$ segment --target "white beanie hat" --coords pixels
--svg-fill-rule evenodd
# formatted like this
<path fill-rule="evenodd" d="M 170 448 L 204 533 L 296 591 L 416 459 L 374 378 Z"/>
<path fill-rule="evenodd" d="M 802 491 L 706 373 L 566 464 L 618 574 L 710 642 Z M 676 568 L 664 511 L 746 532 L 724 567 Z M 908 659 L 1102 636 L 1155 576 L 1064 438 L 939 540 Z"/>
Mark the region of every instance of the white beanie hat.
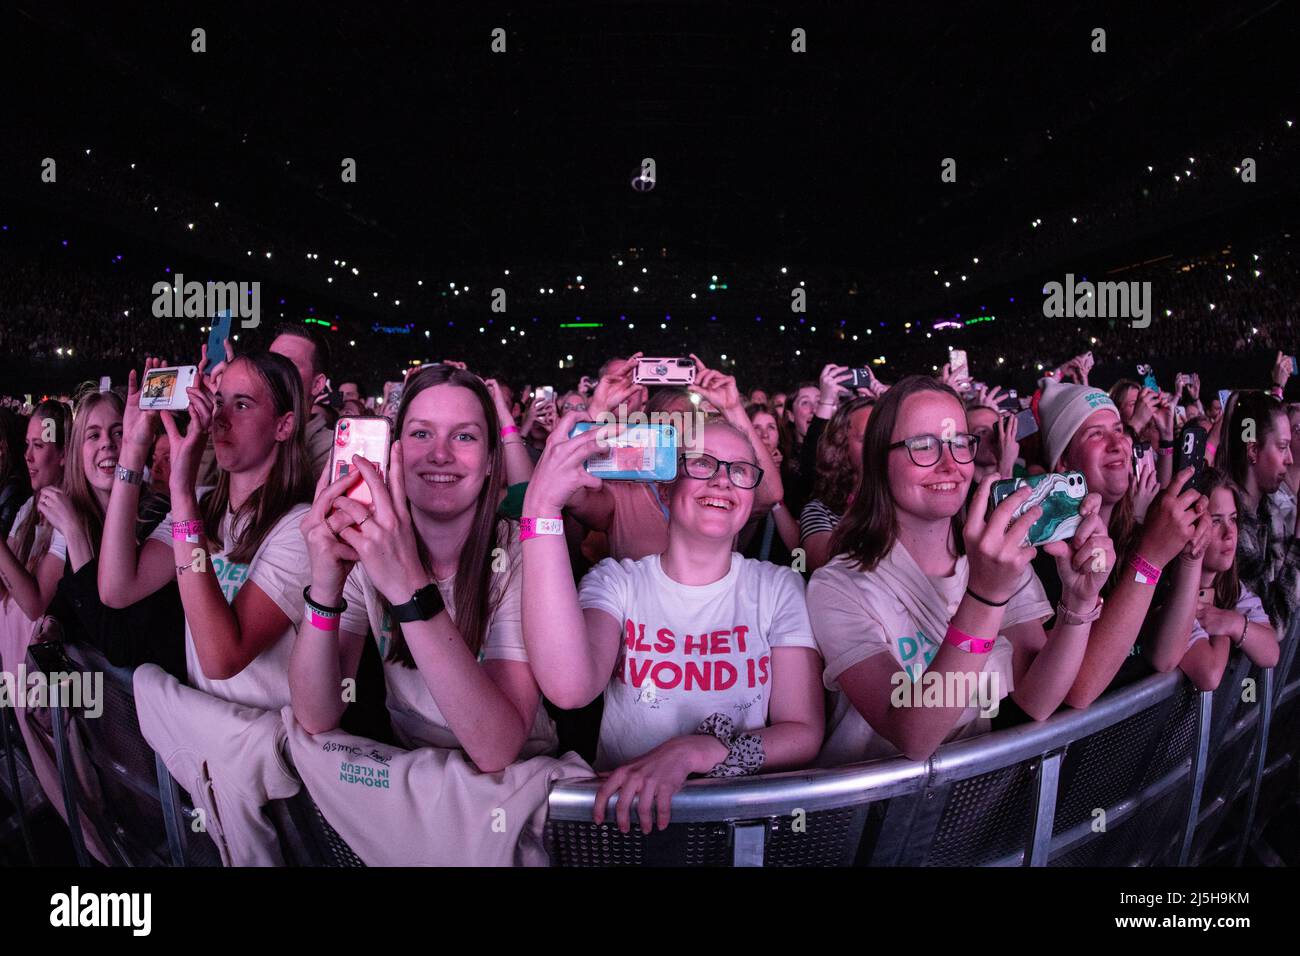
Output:
<path fill-rule="evenodd" d="M 1038 401 L 1037 410 L 1044 449 L 1044 465 L 1053 470 L 1074 435 L 1088 417 L 1099 409 L 1111 409 L 1119 418 L 1119 411 L 1107 393 L 1095 387 L 1063 383 L 1051 377 L 1040 380 L 1041 392 Z"/>

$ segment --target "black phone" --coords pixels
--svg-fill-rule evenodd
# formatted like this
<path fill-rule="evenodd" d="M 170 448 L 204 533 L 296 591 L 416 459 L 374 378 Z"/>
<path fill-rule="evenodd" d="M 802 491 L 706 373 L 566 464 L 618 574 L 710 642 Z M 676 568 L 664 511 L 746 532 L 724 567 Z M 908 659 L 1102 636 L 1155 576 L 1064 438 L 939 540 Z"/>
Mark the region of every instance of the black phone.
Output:
<path fill-rule="evenodd" d="M 864 388 L 870 388 L 873 376 L 869 368 L 864 368 L 851 369 L 841 375 L 838 381 L 843 385 L 851 389 Z"/>
<path fill-rule="evenodd" d="M 1194 473 L 1180 491 L 1180 494 L 1191 488 L 1204 493 L 1204 467 L 1206 446 L 1208 435 L 1205 429 L 1194 423 L 1183 427 L 1176 441 L 1174 468 L 1174 474 L 1190 466 L 1194 469 Z"/>

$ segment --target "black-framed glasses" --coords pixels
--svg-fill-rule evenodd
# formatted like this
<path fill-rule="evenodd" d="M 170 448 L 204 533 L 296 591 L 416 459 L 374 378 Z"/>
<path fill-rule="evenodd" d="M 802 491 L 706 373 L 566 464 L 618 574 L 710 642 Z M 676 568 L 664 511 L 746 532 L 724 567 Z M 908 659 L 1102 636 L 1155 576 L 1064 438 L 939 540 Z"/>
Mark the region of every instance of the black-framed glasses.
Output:
<path fill-rule="evenodd" d="M 754 489 L 760 482 L 764 472 L 762 468 L 750 462 L 739 461 L 735 462 L 727 462 L 705 453 L 694 455 L 683 455 L 680 459 L 684 473 L 691 478 L 699 480 L 711 480 L 720 468 L 725 466 L 729 481 L 736 487 L 742 489 Z"/>
<path fill-rule="evenodd" d="M 891 451 L 900 448 L 906 448 L 911 461 L 920 468 L 936 465 L 941 458 L 943 445 L 947 444 L 954 461 L 961 463 L 969 463 L 973 461 L 980 442 L 980 436 L 967 433 L 961 433 L 947 439 L 931 434 L 915 436 L 896 442 L 888 446 Z"/>

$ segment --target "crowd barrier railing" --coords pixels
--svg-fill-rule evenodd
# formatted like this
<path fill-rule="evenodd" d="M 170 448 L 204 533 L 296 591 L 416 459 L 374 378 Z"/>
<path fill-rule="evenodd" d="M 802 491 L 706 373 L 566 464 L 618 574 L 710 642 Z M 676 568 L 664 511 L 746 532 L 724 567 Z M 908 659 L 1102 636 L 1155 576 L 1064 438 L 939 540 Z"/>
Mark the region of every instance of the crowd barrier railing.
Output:
<path fill-rule="evenodd" d="M 1278 804 L 1295 798 L 1288 774 L 1300 736 L 1300 673 L 1296 652 L 1300 622 L 1285 636 L 1278 668 L 1261 671 L 1237 655 L 1215 692 L 1197 692 L 1180 673 L 1155 675 L 1100 699 L 1087 709 L 945 745 L 924 763 L 897 758 L 834 768 L 690 782 L 672 799 L 672 823 L 665 831 L 620 833 L 612 822 L 613 802 L 601 827 L 591 821 L 598 780 L 562 781 L 551 788 L 544 836 L 554 866 L 1055 865 L 1192 865 L 1212 860 L 1241 862 Z M 104 674 L 104 714 L 92 721 L 52 700 L 51 717 L 66 813 L 79 861 L 90 863 L 77 821 L 84 813 L 118 865 L 218 865 L 217 854 L 180 789 L 140 734 L 132 695 L 131 670 L 114 667 L 93 649 L 55 642 L 32 646 L 29 663 L 47 674 Z M 357 866 L 360 861 L 324 820 L 306 792 L 267 806 L 290 865 Z M 87 802 L 72 763 L 69 728 L 75 720 L 101 792 Z M 6 736 L 6 790 L 21 771 L 21 742 Z"/>
<path fill-rule="evenodd" d="M 1260 829 L 1257 807 L 1263 782 L 1291 765 L 1300 734 L 1290 727 L 1285 745 L 1274 740 L 1274 761 L 1266 762 L 1274 713 L 1284 702 L 1292 713 L 1299 711 L 1300 680 L 1274 692 L 1272 670 L 1260 671 L 1238 656 L 1216 692 L 1197 692 L 1180 672 L 1153 676 L 1104 697 L 1085 710 L 1060 712 L 1050 719 L 944 745 L 925 763 L 893 758 L 826 770 L 786 772 L 739 779 L 691 781 L 673 798 L 669 828 L 643 836 L 636 822 L 626 835 L 613 824 L 613 800 L 604 825 L 591 820 L 599 780 L 562 781 L 551 789 L 545 839 L 554 866 L 673 865 L 738 866 L 825 865 L 1192 865 L 1226 855 L 1239 863 Z M 1293 669 L 1299 622 L 1284 637 L 1279 674 Z M 1234 813 L 1246 819 L 1216 843 Z"/>

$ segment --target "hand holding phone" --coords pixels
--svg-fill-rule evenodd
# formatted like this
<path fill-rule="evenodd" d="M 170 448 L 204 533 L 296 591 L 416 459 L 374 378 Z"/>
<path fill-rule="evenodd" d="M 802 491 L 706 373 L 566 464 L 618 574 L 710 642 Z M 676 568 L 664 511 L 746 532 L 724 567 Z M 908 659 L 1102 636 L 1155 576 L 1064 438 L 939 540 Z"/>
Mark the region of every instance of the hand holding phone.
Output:
<path fill-rule="evenodd" d="M 232 315 L 231 310 L 227 309 L 219 313 L 209 331 L 206 354 L 207 358 L 202 371 L 205 376 L 212 374 L 218 364 L 229 361 L 233 357 L 229 352 L 229 344 L 232 322 Z"/>
<path fill-rule="evenodd" d="M 650 482 L 655 481 L 674 481 L 677 476 L 679 440 L 677 428 L 669 424 L 636 424 L 607 440 L 603 451 L 586 459 L 584 465 L 587 473 L 605 480 Z M 603 427 L 599 422 L 577 422 L 569 436 L 574 437 L 594 428 Z"/>
<path fill-rule="evenodd" d="M 387 418 L 375 416 L 341 416 L 336 424 L 329 473 L 331 483 L 349 475 L 355 475 L 356 481 L 347 488 L 346 496 L 366 505 L 373 505 L 373 496 L 360 471 L 355 469 L 353 457 L 358 456 L 372 463 L 383 478 L 387 477 L 391 444 L 391 432 Z"/>
<path fill-rule="evenodd" d="M 1192 477 L 1182 487 L 1180 493 L 1193 488 L 1203 493 L 1205 482 L 1204 468 L 1207 433 L 1200 425 L 1191 424 L 1184 427 L 1180 433 L 1176 442 L 1175 459 L 1173 469 L 1175 474 L 1189 467 L 1193 469 Z"/>
<path fill-rule="evenodd" d="M 1086 478 L 1079 472 L 1037 474 L 1026 478 L 1003 479 L 994 483 L 991 496 L 991 504 L 993 508 L 1022 487 L 1032 488 L 1031 495 L 1014 510 L 1012 519 L 1018 518 L 1032 507 L 1037 506 L 1042 509 L 1042 513 L 1029 530 L 1028 543 L 1035 547 L 1072 537 L 1080 522 L 1079 508 L 1087 494 Z"/>
<path fill-rule="evenodd" d="M 198 376 L 197 366 L 167 366 L 149 369 L 145 373 L 141 389 L 139 405 L 142 410 L 166 410 L 175 411 L 188 409 L 190 404 L 186 389 L 193 387 Z"/>

